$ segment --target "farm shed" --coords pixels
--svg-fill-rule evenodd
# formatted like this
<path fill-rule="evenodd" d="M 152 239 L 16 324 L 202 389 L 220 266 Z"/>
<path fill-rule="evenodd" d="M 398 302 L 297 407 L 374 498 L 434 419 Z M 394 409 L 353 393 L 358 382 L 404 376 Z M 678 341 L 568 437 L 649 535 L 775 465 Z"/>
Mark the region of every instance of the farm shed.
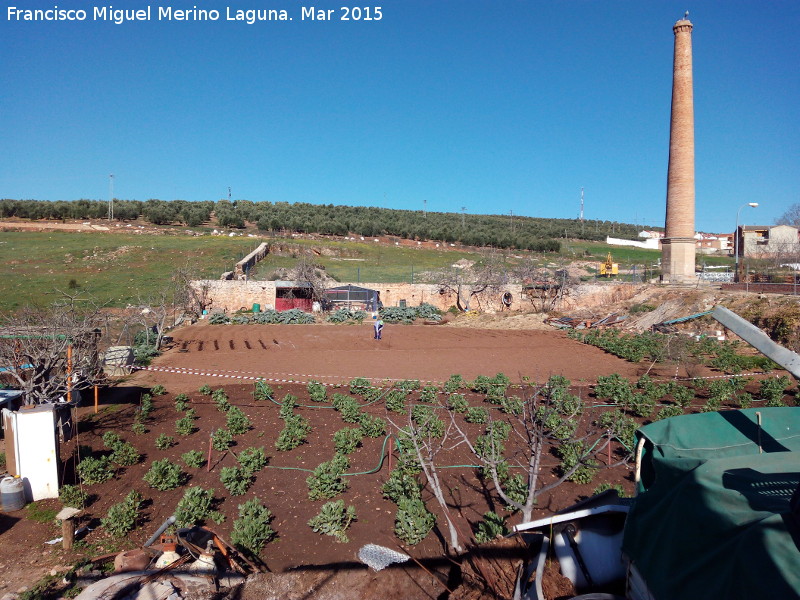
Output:
<path fill-rule="evenodd" d="M 308 312 L 312 312 L 313 304 L 313 289 L 311 284 L 306 282 L 282 281 L 275 281 L 275 309 L 278 311 L 284 311 L 294 309 L 299 309 Z"/>
<path fill-rule="evenodd" d="M 380 298 L 380 292 L 376 290 L 349 284 L 347 285 L 326 289 L 324 293 L 324 298 L 327 303 L 334 308 L 360 308 L 369 311 L 377 311 L 382 305 Z"/>

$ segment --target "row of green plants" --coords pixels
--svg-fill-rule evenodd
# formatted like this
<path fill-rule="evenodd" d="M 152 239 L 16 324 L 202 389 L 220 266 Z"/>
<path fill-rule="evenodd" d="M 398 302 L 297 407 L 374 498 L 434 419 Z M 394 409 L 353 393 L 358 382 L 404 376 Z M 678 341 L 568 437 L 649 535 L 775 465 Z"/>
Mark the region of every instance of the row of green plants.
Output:
<path fill-rule="evenodd" d="M 681 362 L 695 361 L 709 366 L 728 374 L 736 374 L 750 370 L 757 370 L 768 372 L 778 367 L 773 361 L 761 355 L 741 354 L 742 344 L 738 341 L 720 341 L 713 337 L 702 337 L 697 339 L 686 336 L 673 336 L 653 332 L 625 333 L 615 329 L 593 329 L 591 330 L 569 330 L 568 335 L 572 338 L 587 344 L 593 345 L 630 362 L 639 362 L 643 360 L 658 362 L 676 361 Z"/>
<path fill-rule="evenodd" d="M 333 434 L 334 457 L 319 464 L 306 479 L 309 501 L 325 501 L 318 514 L 307 523 L 313 530 L 347 542 L 347 529 L 356 518 L 356 508 L 335 497 L 346 491 L 350 456 L 362 443 L 364 438 L 386 435 L 387 421 L 363 411 L 366 404 L 383 401 L 390 412 L 406 415 L 411 425 L 395 434 L 399 459 L 382 488 L 383 495 L 396 504 L 395 533 L 405 544 L 416 544 L 425 539 L 437 520 L 422 499 L 421 468 L 411 433 L 430 439 L 443 439 L 446 425 L 440 416 L 442 410 L 461 416 L 466 423 L 485 423 L 485 430 L 473 441 L 478 456 L 485 464 L 494 463 L 500 482 L 511 501 L 521 503 L 525 499 L 528 484 L 522 474 L 513 472 L 504 455 L 514 419 L 521 419 L 526 405 L 506 375 L 499 373 L 493 377 L 479 376 L 470 382 L 456 374 L 440 386 L 425 385 L 413 379 L 400 382 L 388 390 L 373 387 L 368 379 L 356 378 L 349 383 L 350 395 L 335 392 L 329 400 L 327 387 L 312 381 L 306 386 L 311 402 L 330 403 L 347 425 Z M 561 463 L 557 469 L 579 483 L 589 483 L 597 466 L 587 459 L 589 449 L 575 440 L 576 420 L 584 410 L 582 399 L 569 393 L 570 381 L 553 376 L 543 388 L 547 403 L 535 417 L 560 443 L 556 451 Z M 114 433 L 107 433 L 103 440 L 110 453 L 102 457 L 88 457 L 78 465 L 79 478 L 86 484 L 100 483 L 114 476 L 114 465 L 133 464 L 142 459 L 137 450 Z M 238 466 L 221 468 L 220 481 L 229 496 L 244 495 L 269 460 L 264 447 L 243 449 L 238 456 Z M 251 552 L 276 536 L 269 525 L 272 515 L 257 499 L 239 506 L 241 523 L 234 543 Z M 215 430 L 211 445 L 220 452 L 229 449 L 233 435 L 240 435 L 252 427 L 242 409 L 232 406 L 224 391 L 202 386 L 201 393 L 209 395 L 219 411 L 226 416 L 226 427 Z M 305 442 L 312 425 L 298 412 L 298 399 L 288 393 L 280 403 L 279 414 L 285 425 L 274 443 L 279 451 L 288 451 Z M 190 486 L 178 507 L 180 524 L 221 519 L 211 490 Z M 635 408 L 620 382 L 604 381 L 606 393 L 622 395 L 615 410 L 606 412 L 597 424 L 629 442 L 636 424 L 625 413 Z M 187 484 L 188 477 L 179 464 L 155 460 L 143 479 L 153 490 L 170 490 Z M 142 497 L 134 495 L 126 499 L 109 514 L 109 531 L 121 531 L 131 523 L 130 515 L 140 510 Z M 490 539 L 504 530 L 504 518 L 489 512 L 476 527 L 476 540 Z M 191 435 L 195 416 L 187 394 L 175 396 L 175 410 L 189 414 L 189 427 L 176 427 L 177 435 Z M 256 381 L 253 393 L 254 399 L 274 401 L 274 391 L 265 381 Z M 188 468 L 200 468 L 204 458 L 198 450 L 182 454 L 182 461 Z M 654 395 L 658 384 L 643 379 L 633 396 Z M 157 449 L 167 449 L 176 443 L 174 437 L 163 433 L 154 441 Z M 468 390 L 484 396 L 485 406 L 469 406 L 464 393 Z M 493 480 L 493 474 L 483 468 L 482 477 Z M 149 416 L 153 406 L 146 405 L 144 412 Z M 510 503 L 507 510 L 519 509 Z"/>
<path fill-rule="evenodd" d="M 279 311 L 272 309 L 268 309 L 255 313 L 242 312 L 231 315 L 221 312 L 213 312 L 209 317 L 209 324 L 216 325 L 234 324 L 238 325 L 255 324 L 313 324 L 315 320 L 314 316 L 299 309 L 292 309 L 284 311 Z"/>

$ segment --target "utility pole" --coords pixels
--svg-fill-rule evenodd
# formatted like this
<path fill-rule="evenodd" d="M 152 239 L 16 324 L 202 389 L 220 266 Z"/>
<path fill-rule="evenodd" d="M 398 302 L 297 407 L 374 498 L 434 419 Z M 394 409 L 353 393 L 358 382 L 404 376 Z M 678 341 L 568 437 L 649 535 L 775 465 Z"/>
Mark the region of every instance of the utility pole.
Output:
<path fill-rule="evenodd" d="M 229 185 L 228 190 L 228 199 L 230 203 L 232 195 L 231 192 L 231 188 Z"/>
<path fill-rule="evenodd" d="M 109 175 L 109 195 L 108 216 L 108 220 L 112 221 L 114 217 L 113 208 L 113 187 L 114 175 L 113 173 Z"/>

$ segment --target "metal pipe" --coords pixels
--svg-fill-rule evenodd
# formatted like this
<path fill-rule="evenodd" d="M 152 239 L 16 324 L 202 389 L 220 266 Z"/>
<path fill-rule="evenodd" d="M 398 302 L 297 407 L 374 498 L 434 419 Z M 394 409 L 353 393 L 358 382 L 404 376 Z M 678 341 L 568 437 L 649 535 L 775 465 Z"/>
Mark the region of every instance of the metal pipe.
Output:
<path fill-rule="evenodd" d="M 176 516 L 172 515 L 166 519 L 153 535 L 145 542 L 144 546 L 148 547 L 153 544 L 156 540 L 170 525 L 174 524 L 176 520 Z"/>

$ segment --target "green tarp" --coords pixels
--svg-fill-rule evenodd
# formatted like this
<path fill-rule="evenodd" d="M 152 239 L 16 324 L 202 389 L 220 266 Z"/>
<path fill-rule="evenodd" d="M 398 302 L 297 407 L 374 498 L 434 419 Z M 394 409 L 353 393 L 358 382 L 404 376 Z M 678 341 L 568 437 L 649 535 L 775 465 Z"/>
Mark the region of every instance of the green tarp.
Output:
<path fill-rule="evenodd" d="M 622 550 L 642 575 L 656 600 L 771 599 L 800 598 L 800 524 L 789 506 L 800 479 L 800 408 L 762 408 L 681 416 L 647 425 L 637 432 L 637 437 L 645 439 L 640 490 L 626 521 Z M 762 427 L 757 424 L 757 410 L 762 414 Z"/>

